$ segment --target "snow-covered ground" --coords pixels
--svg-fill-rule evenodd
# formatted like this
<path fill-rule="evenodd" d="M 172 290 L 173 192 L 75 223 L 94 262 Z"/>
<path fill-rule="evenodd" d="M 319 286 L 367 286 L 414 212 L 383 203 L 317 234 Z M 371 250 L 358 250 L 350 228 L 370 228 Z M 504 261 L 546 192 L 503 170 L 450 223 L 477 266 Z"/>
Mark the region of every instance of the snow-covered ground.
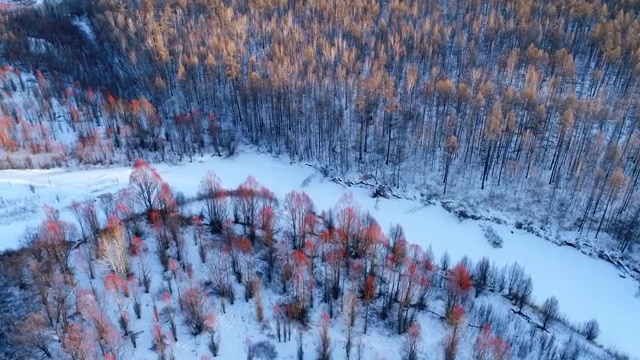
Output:
<path fill-rule="evenodd" d="M 162 178 L 174 188 L 188 196 L 196 194 L 200 179 L 211 169 L 220 177 L 223 187 L 234 188 L 251 175 L 281 198 L 291 190 L 302 189 L 310 195 L 318 209 L 331 209 L 345 192 L 351 192 L 363 210 L 368 210 L 385 230 L 397 222 L 403 226 L 408 240 L 425 248 L 431 246 L 437 258 L 447 250 L 455 261 L 466 255 L 475 260 L 486 255 L 498 265 L 519 262 L 534 279 L 533 300 L 540 305 L 546 298 L 553 295 L 558 298 L 562 312 L 573 322 L 583 322 L 595 317 L 599 321 L 602 332 L 598 342 L 632 354 L 635 358 L 640 357 L 640 343 L 636 340 L 640 330 L 640 300 L 637 296 L 638 284 L 633 280 L 621 277 L 618 269 L 606 262 L 588 257 L 567 247 L 559 247 L 530 234 L 505 225 L 492 225 L 505 241 L 502 249 L 493 249 L 486 240 L 482 231 L 483 222 L 468 220 L 462 222 L 438 205 L 423 205 L 416 201 L 398 199 L 388 200 L 371 198 L 368 190 L 360 188 L 347 188 L 324 178 L 311 167 L 249 152 L 230 159 L 216 158 L 205 158 L 195 162 L 176 165 L 163 164 L 155 166 Z M 8 249 L 20 246 L 18 241 L 26 226 L 35 226 L 43 217 L 43 206 L 47 204 L 61 210 L 73 201 L 93 198 L 102 193 L 116 191 L 128 185 L 129 167 L 81 170 L 4 170 L 0 172 L 0 249 Z M 73 219 L 69 212 L 61 211 L 63 217 Z"/>
<path fill-rule="evenodd" d="M 76 17 L 73 19 L 73 23 L 86 35 L 89 40 L 95 43 L 96 41 L 96 36 L 90 24 L 90 22 L 87 16 L 83 14 L 83 16 Z"/>

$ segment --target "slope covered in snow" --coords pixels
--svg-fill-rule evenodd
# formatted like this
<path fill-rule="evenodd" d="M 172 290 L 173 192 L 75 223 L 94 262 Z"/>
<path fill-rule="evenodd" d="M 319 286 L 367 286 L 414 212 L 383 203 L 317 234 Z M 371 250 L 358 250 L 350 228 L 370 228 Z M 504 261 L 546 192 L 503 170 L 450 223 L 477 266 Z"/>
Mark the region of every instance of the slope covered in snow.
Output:
<path fill-rule="evenodd" d="M 524 266 L 534 281 L 533 299 L 539 305 L 552 294 L 558 298 L 562 312 L 573 322 L 583 322 L 595 317 L 600 322 L 602 333 L 599 342 L 640 357 L 640 345 L 635 338 L 640 331 L 640 324 L 633 319 L 640 319 L 640 300 L 636 297 L 637 283 L 630 279 L 620 277 L 618 269 L 608 263 L 588 257 L 568 248 L 559 247 L 535 236 L 505 225 L 494 225 L 496 230 L 504 239 L 503 249 L 493 249 L 486 240 L 482 230 L 483 222 L 468 220 L 462 222 L 438 205 L 423 205 L 416 201 L 398 199 L 388 200 L 371 198 L 369 190 L 361 188 L 347 188 L 323 177 L 312 168 L 259 154 L 245 154 L 232 158 L 205 158 L 196 162 L 173 165 L 164 164 L 156 166 L 159 174 L 172 188 L 190 197 L 196 194 L 200 180 L 210 169 L 216 172 L 224 187 L 234 188 L 251 175 L 281 198 L 291 190 L 302 189 L 310 195 L 318 209 L 331 209 L 345 192 L 351 192 L 363 210 L 368 210 L 386 231 L 392 224 L 402 224 L 408 240 L 425 248 L 431 246 L 437 259 L 447 250 L 455 262 L 465 255 L 476 260 L 486 255 L 498 265 L 517 262 Z M 73 220 L 71 213 L 65 209 L 72 200 L 92 199 L 102 193 L 116 191 L 127 186 L 130 167 L 81 170 L 5 170 L 0 172 L 0 217 L 1 249 L 15 248 L 19 245 L 17 241 L 26 226 L 37 224 L 43 217 L 43 205 L 48 204 L 61 210 L 61 217 Z"/>

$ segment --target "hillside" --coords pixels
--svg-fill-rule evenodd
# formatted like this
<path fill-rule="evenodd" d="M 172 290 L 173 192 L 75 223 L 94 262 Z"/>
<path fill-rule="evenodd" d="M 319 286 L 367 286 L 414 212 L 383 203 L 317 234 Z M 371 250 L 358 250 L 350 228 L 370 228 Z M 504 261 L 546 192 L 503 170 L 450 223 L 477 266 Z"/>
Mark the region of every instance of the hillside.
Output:
<path fill-rule="evenodd" d="M 88 0 L 0 1 L 0 252 L 0 312 L 24 301 L 26 306 L 0 319 L 0 335 L 0 348 L 15 358 L 38 356 L 79 360 L 103 356 L 152 358 L 159 354 L 135 348 L 136 333 L 121 323 L 121 339 L 131 340 L 132 349 L 97 325 L 118 319 L 129 299 L 130 275 L 140 277 L 140 269 L 118 270 L 99 244 L 107 240 L 128 265 L 140 263 L 142 243 L 152 268 L 154 289 L 144 296 L 144 307 L 160 306 L 160 315 L 140 319 L 141 341 L 180 356 L 199 358 L 207 352 L 203 336 L 175 343 L 177 330 L 183 340 L 189 326 L 182 295 L 172 293 L 172 285 L 192 290 L 221 323 L 243 323 L 227 332 L 234 355 L 251 348 L 240 339 L 257 335 L 274 341 L 272 320 L 305 324 L 310 346 L 318 345 L 316 330 L 338 298 L 341 318 L 347 297 L 379 317 L 362 351 L 365 359 L 396 355 L 415 360 L 410 349 L 420 339 L 418 359 L 436 353 L 449 360 L 442 346 L 455 344 L 460 359 L 624 359 L 617 349 L 640 357 L 634 338 L 640 275 L 640 137 L 638 103 L 640 64 L 640 0 L 464 0 L 460 1 L 380 0 Z M 264 290 L 267 320 L 254 323 L 247 305 L 232 307 L 225 322 L 221 307 L 230 290 L 216 290 L 208 262 L 198 263 L 203 252 L 221 260 L 240 243 L 259 279 L 233 268 L 229 274 L 240 277 L 231 287 L 239 293 L 255 286 Z M 300 216 L 316 225 L 298 237 L 299 226 L 287 224 L 287 193 L 305 188 L 313 202 Z M 152 196 L 132 196 L 131 163 L 148 170 L 158 187 Z M 335 234 L 333 275 L 345 283 L 330 286 L 325 242 L 338 223 L 343 233 Z M 70 352 L 64 336 L 84 337 L 79 327 L 94 341 L 86 356 Z M 211 168 L 222 178 L 220 193 L 203 195 L 197 185 Z M 348 327 L 330 311 L 327 331 L 342 345 Z M 293 304 L 309 309 L 309 320 L 274 313 L 272 307 Z M 558 299 L 563 313 L 551 331 L 541 324 L 543 313 L 555 304 Z M 256 194 L 238 185 L 251 174 L 275 193 Z M 603 332 L 595 342 L 582 329 L 590 318 L 596 318 Z M 167 308 L 179 307 L 181 324 L 170 324 L 172 336 L 166 336 Z M 212 220 L 208 199 L 225 202 L 225 215 Z M 265 205 L 273 211 L 274 230 L 257 223 Z M 296 357 L 295 343 L 276 344 L 277 352 L 286 358 Z M 208 226 L 206 245 L 181 243 Z M 277 262 L 282 289 L 263 276 Z M 88 220 L 82 211 L 103 205 L 103 213 Z M 294 264 L 308 282 L 292 286 Z M 376 285 L 377 297 L 368 300 L 363 288 Z M 86 277 L 86 257 L 100 275 Z M 469 283 L 460 288 L 460 268 L 469 272 Z M 65 228 L 54 240 L 48 224 Z M 353 203 L 340 199 L 345 188 L 353 195 Z M 277 261 L 266 255 L 277 241 Z M 153 340 L 154 320 L 164 335 Z M 170 256 L 182 270 L 167 269 Z M 211 320 L 204 331 L 215 340 Z M 390 347 L 377 346 L 392 335 Z M 30 323 L 16 323 L 30 312 Z M 251 207 L 251 219 L 239 216 Z M 410 288 L 402 298 L 401 283 Z M 37 278 L 46 269 L 52 277 Z M 85 310 L 78 304 L 85 294 Z"/>
<path fill-rule="evenodd" d="M 486 359 L 553 359 L 557 356 L 580 359 L 614 359 L 616 355 L 598 348 L 597 343 L 637 355 L 634 323 L 623 320 L 637 317 L 636 282 L 620 278 L 615 267 L 566 248 L 562 248 L 509 226 L 470 220 L 460 221 L 438 205 L 424 206 L 411 200 L 372 198 L 370 190 L 339 185 L 306 166 L 296 166 L 264 155 L 244 154 L 228 159 L 214 158 L 171 166 L 120 168 L 67 171 L 56 170 L 4 172 L 0 174 L 1 191 L 17 201 L 28 198 L 35 204 L 0 227 L 3 234 L 20 233 L 25 225 L 32 226 L 31 249 L 13 264 L 28 264 L 21 280 L 37 289 L 39 278 L 30 275 L 35 266 L 58 266 L 48 249 L 62 239 L 86 239 L 76 243 L 66 259 L 72 267 L 71 294 L 64 306 L 71 315 L 67 321 L 84 326 L 87 342 L 81 343 L 86 354 L 100 353 L 102 344 L 90 310 L 75 311 L 81 294 L 91 307 L 95 298 L 117 334 L 119 314 L 128 314 L 130 333 L 140 332 L 134 349 L 127 331 L 121 340 L 109 340 L 117 359 L 154 359 L 154 325 L 167 337 L 167 357 L 197 359 L 211 352 L 207 348 L 209 334 L 191 337 L 186 312 L 179 305 L 188 289 L 196 289 L 205 300 L 207 312 L 215 316 L 223 360 L 245 355 L 246 340 L 273 342 L 282 360 L 296 358 L 297 321 L 293 321 L 294 340 L 278 342 L 275 307 L 297 299 L 312 307 L 303 325 L 306 359 L 315 359 L 322 311 L 330 314 L 330 334 L 333 341 L 333 358 L 342 360 L 347 336 L 346 299 L 354 288 L 357 312 L 353 334 L 353 359 L 358 339 L 363 342 L 363 359 L 401 359 L 410 323 L 399 325 L 397 315 L 405 312 L 421 329 L 418 358 L 441 358 L 443 342 L 456 327 L 460 338 L 459 360 L 477 356 L 476 342 L 482 333 L 478 327 L 488 323 L 492 335 L 507 341 L 506 357 L 487 355 Z M 126 261 L 133 277 L 112 289 L 117 263 L 102 247 L 116 228 L 127 253 L 118 261 Z M 133 215 L 147 207 L 137 184 L 141 178 L 166 184 L 154 189 L 151 206 L 161 210 L 170 205 L 171 213 L 184 220 L 180 225 L 165 217 Z M 57 345 L 55 337 L 72 336 L 63 325 L 56 325 L 46 331 L 47 347 L 55 359 L 67 357 L 71 348 Z M 247 276 L 251 282 L 256 271 L 263 293 L 264 321 L 256 320 L 255 299 L 244 300 Z M 537 328 L 542 322 L 538 308 L 550 297 L 558 298 L 561 314 L 545 332 Z M 523 280 L 530 276 L 533 286 L 525 296 L 522 315 L 514 314 L 520 305 L 516 287 L 517 273 L 511 270 L 516 262 L 524 268 Z M 454 296 L 448 293 L 458 265 L 470 271 L 473 286 Z M 601 332 L 596 343 L 590 343 L 568 325 L 578 329 L 591 318 L 597 318 Z M 365 274 L 373 275 L 377 295 L 370 303 L 367 334 L 363 334 L 367 302 L 363 290 Z M 492 247 L 481 230 L 490 224 L 503 242 L 500 248 Z M 305 235 L 305 242 L 295 245 L 292 217 L 296 212 Z M 237 284 L 234 269 L 219 262 L 229 256 L 229 246 L 243 274 Z M 222 274 L 227 274 L 235 293 L 233 301 L 219 288 Z M 447 309 L 461 304 L 464 315 L 459 325 L 452 324 Z M 247 208 L 239 202 L 248 190 L 260 195 L 258 203 Z M 243 211 L 254 208 L 256 225 L 254 242 Z M 395 278 L 407 293 L 407 304 L 391 293 Z M 12 338 L 35 355 L 41 352 L 30 339 Z M 62 278 L 51 279 L 51 309 L 56 309 L 55 295 Z M 335 301 L 326 297 L 333 280 L 338 287 Z M 171 342 L 171 319 L 166 316 L 174 316 L 178 341 Z M 304 282 L 296 284 L 298 275 L 314 278 L 313 287 Z M 135 296 L 142 305 L 142 317 L 135 317 Z M 152 282 L 147 292 L 142 276 L 147 272 Z M 65 230 L 52 239 L 52 224 Z M 486 260 L 488 277 L 483 281 L 481 266 Z M 294 277 L 287 276 L 287 264 L 294 265 Z M 270 245 L 274 252 L 272 272 L 269 268 Z M 273 214 L 272 223 L 264 223 L 265 214 Z M 358 250 L 372 237 L 369 250 Z M 404 260 L 392 266 L 395 256 L 402 256 Z M 53 205 L 57 211 L 41 207 L 44 203 Z M 342 242 L 353 234 L 353 245 Z M 161 317 L 154 320 L 154 303 Z M 217 223 L 218 216 L 234 221 Z M 223 233 L 217 233 L 216 224 L 223 224 Z M 273 232 L 273 245 L 264 238 Z M 201 226 L 191 220 L 202 215 Z M 348 245 L 347 257 L 338 249 Z M 38 261 L 36 248 L 45 251 Z M 325 237 L 335 231 L 335 240 Z M 163 310 L 173 306 L 172 315 Z M 211 184 L 215 192 L 207 196 Z M 117 215 L 108 221 L 106 214 Z M 248 242 L 245 249 L 238 241 Z"/>

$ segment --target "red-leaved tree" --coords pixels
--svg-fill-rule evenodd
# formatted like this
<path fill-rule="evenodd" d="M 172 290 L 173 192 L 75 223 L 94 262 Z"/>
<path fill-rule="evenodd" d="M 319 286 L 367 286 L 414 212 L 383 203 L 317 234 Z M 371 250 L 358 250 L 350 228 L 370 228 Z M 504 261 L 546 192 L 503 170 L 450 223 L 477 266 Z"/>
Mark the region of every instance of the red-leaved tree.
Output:
<path fill-rule="evenodd" d="M 344 260 L 347 271 L 347 275 L 349 275 L 348 261 L 356 252 L 356 244 L 361 233 L 361 228 L 362 226 L 359 214 L 359 207 L 355 202 L 351 193 L 346 193 L 340 200 L 337 207 L 337 218 L 338 222 L 336 230 L 339 238 L 343 246 L 345 256 Z"/>
<path fill-rule="evenodd" d="M 403 267 L 404 271 L 402 271 L 399 277 L 400 281 L 397 290 L 397 295 L 396 299 L 398 303 L 397 326 L 397 332 L 400 334 L 407 330 L 409 325 L 410 313 L 412 306 L 416 301 L 419 289 L 420 280 L 420 276 L 417 265 L 409 258 L 405 258 L 406 265 Z"/>
<path fill-rule="evenodd" d="M 482 328 L 476 339 L 473 350 L 474 352 L 474 360 L 507 360 L 509 352 L 509 344 L 501 338 L 493 334 L 489 325 L 485 324 Z"/>
<path fill-rule="evenodd" d="M 167 358 L 168 347 L 169 347 L 166 335 L 165 335 L 161 325 L 156 322 L 152 327 L 153 343 L 153 349 L 158 356 L 158 360 L 166 360 Z"/>
<path fill-rule="evenodd" d="M 401 275 L 406 265 L 411 263 L 407 261 L 408 245 L 404 235 L 404 232 L 401 226 L 397 224 L 391 227 L 388 238 L 389 240 L 386 253 L 381 275 L 384 280 L 382 283 L 383 287 L 380 289 L 380 293 L 384 294 L 381 315 L 383 319 L 387 318 L 400 288 L 402 277 Z"/>
<path fill-rule="evenodd" d="M 304 192 L 291 191 L 286 195 L 284 203 L 284 209 L 290 228 L 289 228 L 293 249 L 299 249 L 303 246 L 305 238 L 305 218 L 314 211 L 314 205 L 310 197 Z"/>
<path fill-rule="evenodd" d="M 404 355 L 403 359 L 410 360 L 418 360 L 418 353 L 419 345 L 421 338 L 421 328 L 419 324 L 415 323 L 408 328 L 404 346 Z"/>
<path fill-rule="evenodd" d="M 472 279 L 468 270 L 461 262 L 453 268 L 449 274 L 446 292 L 446 309 L 447 314 L 451 312 L 455 306 L 464 304 L 468 298 L 473 285 Z"/>
<path fill-rule="evenodd" d="M 258 183 L 254 177 L 250 176 L 234 191 L 234 220 L 242 224 L 244 229 L 244 233 L 248 236 L 251 241 L 254 242 L 256 235 L 257 220 L 261 209 L 265 206 L 272 206 L 275 202 L 275 195 L 266 188 Z"/>
<path fill-rule="evenodd" d="M 114 273 L 110 273 L 105 276 L 104 283 L 106 289 L 114 294 L 119 315 L 118 319 L 118 323 L 120 326 L 122 332 L 125 337 L 130 335 L 130 320 L 129 315 L 127 312 L 127 299 L 123 298 L 123 296 L 128 298 L 130 294 L 129 289 L 129 285 L 126 280 Z"/>
<path fill-rule="evenodd" d="M 306 322 L 307 312 L 312 303 L 313 279 L 312 275 L 310 271 L 311 265 L 311 261 L 303 251 L 299 250 L 294 250 L 291 254 L 291 258 L 289 262 L 291 274 L 290 278 L 291 288 L 291 293 L 293 301 L 287 311 L 288 318 L 300 320 Z"/>
<path fill-rule="evenodd" d="M 317 360 L 330 360 L 331 358 L 332 347 L 330 334 L 329 329 L 329 316 L 326 312 L 322 314 L 320 331 L 319 332 L 319 339 L 317 347 Z"/>
<path fill-rule="evenodd" d="M 121 337 L 104 311 L 93 293 L 86 291 L 77 293 L 78 308 L 85 319 L 93 325 L 93 330 L 97 339 L 102 355 L 111 354 L 119 354 L 121 349 Z"/>
<path fill-rule="evenodd" d="M 369 313 L 369 309 L 376 295 L 376 280 L 375 276 L 369 275 L 366 279 L 363 286 L 362 293 L 365 304 L 364 334 L 368 333 L 367 332 Z"/>
<path fill-rule="evenodd" d="M 213 315 L 210 310 L 206 296 L 199 287 L 191 287 L 185 291 L 181 298 L 182 308 L 185 324 L 193 336 L 196 336 L 206 331 L 210 331 L 210 327 L 213 322 Z"/>
<path fill-rule="evenodd" d="M 342 287 L 342 264 L 345 256 L 344 249 L 341 245 L 332 246 L 332 250 L 326 250 L 324 266 L 324 273 L 325 277 L 324 282 L 325 283 L 323 300 L 329 305 L 329 315 L 333 315 L 333 302 L 338 299 L 340 295 Z"/>
<path fill-rule="evenodd" d="M 448 316 L 447 319 L 451 327 L 443 342 L 444 356 L 445 360 L 455 360 L 456 358 L 462 333 L 462 324 L 464 320 L 465 314 L 464 310 L 461 305 L 456 305 L 451 311 Z"/>
<path fill-rule="evenodd" d="M 70 262 L 70 258 L 72 250 L 71 241 L 75 240 L 76 236 L 76 229 L 74 225 L 68 222 L 59 219 L 57 211 L 46 205 L 45 210 L 46 217 L 39 229 L 35 245 L 43 250 L 49 260 L 56 264 L 60 273 L 70 280 L 71 273 Z"/>
<path fill-rule="evenodd" d="M 129 292 L 128 285 L 125 279 L 122 278 L 118 275 L 114 273 L 110 273 L 105 276 L 104 281 L 105 288 L 110 291 L 118 295 L 122 294 L 126 297 L 129 297 Z"/>
<path fill-rule="evenodd" d="M 154 201 L 155 204 L 157 204 L 157 209 L 162 216 L 167 216 L 177 211 L 178 207 L 174 194 L 170 187 L 166 182 L 162 182 L 160 186 L 160 190 L 156 194 Z"/>
<path fill-rule="evenodd" d="M 252 285 L 255 274 L 255 256 L 254 249 L 250 240 L 246 238 L 237 238 L 232 241 L 232 257 L 236 264 L 237 269 L 237 273 L 239 276 L 239 282 L 243 284 L 245 292 L 245 301 L 247 301 L 253 297 L 253 285 Z"/>
<path fill-rule="evenodd" d="M 70 322 L 65 328 L 62 336 L 61 347 L 64 352 L 73 360 L 88 360 L 96 358 L 95 349 L 96 342 L 95 335 L 90 327 L 86 327 L 78 322 Z"/>
<path fill-rule="evenodd" d="M 377 264 L 376 261 L 378 253 L 378 249 L 386 242 L 384 235 L 378 223 L 371 218 L 368 225 L 363 229 L 358 246 L 357 251 L 360 257 L 364 259 L 364 272 L 365 276 L 371 273 Z"/>

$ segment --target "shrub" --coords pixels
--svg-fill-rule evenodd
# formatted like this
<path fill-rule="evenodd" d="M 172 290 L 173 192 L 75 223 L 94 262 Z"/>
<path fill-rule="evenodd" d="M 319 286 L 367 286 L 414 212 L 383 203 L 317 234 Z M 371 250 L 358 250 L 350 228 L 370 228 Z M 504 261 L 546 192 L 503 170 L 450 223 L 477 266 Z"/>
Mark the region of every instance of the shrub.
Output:
<path fill-rule="evenodd" d="M 309 322 L 309 311 L 308 304 L 302 301 L 293 301 L 292 303 L 284 305 L 284 314 L 288 319 L 293 320 L 299 321 L 305 327 Z"/>
<path fill-rule="evenodd" d="M 249 345 L 248 353 L 247 356 L 247 360 L 275 360 L 278 354 L 276 349 L 274 345 L 269 342 L 265 341 L 261 341 L 254 344 Z"/>
<path fill-rule="evenodd" d="M 483 226 L 482 228 L 486 239 L 493 248 L 502 248 L 503 244 L 503 240 L 491 226 Z"/>
<path fill-rule="evenodd" d="M 572 360 L 576 360 L 580 358 L 584 352 L 584 345 L 575 339 L 576 338 L 571 337 L 565 344 L 564 346 L 560 348 L 559 354 L 558 358 L 563 359 Z"/>
<path fill-rule="evenodd" d="M 600 331 L 599 326 L 599 324 L 596 319 L 592 319 L 584 324 L 582 328 L 581 332 L 585 337 L 588 341 L 592 341 L 596 339 L 599 335 Z"/>
<path fill-rule="evenodd" d="M 209 331 L 209 338 L 207 344 L 208 349 L 212 353 L 213 357 L 217 357 L 219 355 L 220 349 L 220 343 L 221 341 L 220 336 L 217 332 L 215 328 L 214 328 Z"/>

